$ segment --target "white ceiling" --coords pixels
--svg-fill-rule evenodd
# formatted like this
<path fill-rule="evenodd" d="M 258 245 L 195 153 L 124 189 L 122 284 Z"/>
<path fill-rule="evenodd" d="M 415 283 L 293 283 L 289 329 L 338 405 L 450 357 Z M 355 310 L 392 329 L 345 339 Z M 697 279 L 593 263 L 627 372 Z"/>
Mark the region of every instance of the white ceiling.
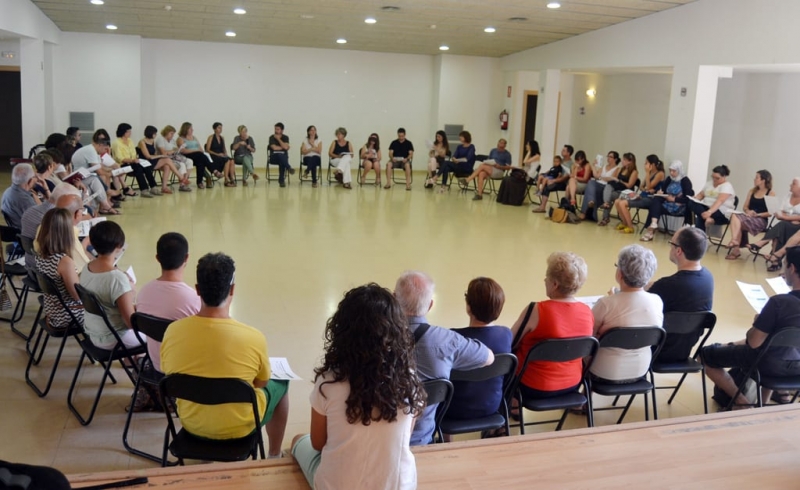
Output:
<path fill-rule="evenodd" d="M 105 0 L 105 5 L 95 6 L 87 0 L 32 0 L 63 31 L 107 33 L 106 24 L 118 25 L 117 33 L 153 38 L 326 48 L 421 54 L 437 54 L 441 44 L 449 45 L 451 54 L 499 57 L 648 15 L 695 1 L 689 0 L 562 0 L 560 10 L 546 9 L 547 0 L 209 0 Z M 247 15 L 235 15 L 232 10 L 237 7 L 247 9 Z M 375 25 L 364 24 L 364 19 L 370 16 L 378 19 Z M 482 31 L 487 26 L 496 27 L 497 33 L 489 34 Z M 237 32 L 235 39 L 224 36 L 228 29 Z M 341 37 L 347 39 L 348 44 L 338 45 L 334 42 Z M 385 6 L 398 6 L 398 11 L 384 11 Z M 514 17 L 525 17 L 525 21 L 509 21 Z"/>

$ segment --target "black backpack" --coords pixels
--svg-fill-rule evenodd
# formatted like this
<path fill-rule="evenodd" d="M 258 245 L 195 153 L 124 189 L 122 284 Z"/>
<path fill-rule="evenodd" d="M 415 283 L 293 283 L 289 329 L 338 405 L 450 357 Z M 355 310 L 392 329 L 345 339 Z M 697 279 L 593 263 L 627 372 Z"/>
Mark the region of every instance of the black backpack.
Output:
<path fill-rule="evenodd" d="M 498 191 L 497 203 L 516 206 L 522 206 L 527 193 L 527 175 L 521 171 L 512 171 L 511 175 L 504 177 Z"/>

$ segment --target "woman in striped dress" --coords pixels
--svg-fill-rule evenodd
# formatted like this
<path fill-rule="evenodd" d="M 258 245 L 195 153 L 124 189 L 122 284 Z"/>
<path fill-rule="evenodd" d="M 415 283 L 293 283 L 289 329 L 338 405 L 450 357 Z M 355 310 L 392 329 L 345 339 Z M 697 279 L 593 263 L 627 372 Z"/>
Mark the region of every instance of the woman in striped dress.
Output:
<path fill-rule="evenodd" d="M 50 278 L 58 289 L 64 301 L 78 321 L 82 323 L 84 310 L 76 290 L 75 285 L 79 283 L 79 277 L 75 263 L 70 255 L 74 241 L 74 230 L 72 218 L 69 211 L 65 209 L 53 208 L 44 215 L 37 240 L 38 248 L 40 255 L 36 257 L 36 268 L 39 273 Z M 48 324 L 55 328 L 67 328 L 72 320 L 70 314 L 62 306 L 56 296 L 44 294 L 44 310 Z"/>

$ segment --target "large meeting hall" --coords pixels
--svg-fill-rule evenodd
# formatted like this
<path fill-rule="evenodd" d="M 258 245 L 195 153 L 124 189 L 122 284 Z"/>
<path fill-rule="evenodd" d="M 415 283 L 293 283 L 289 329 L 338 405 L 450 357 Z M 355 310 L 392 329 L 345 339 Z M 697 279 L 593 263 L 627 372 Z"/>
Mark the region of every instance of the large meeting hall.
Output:
<path fill-rule="evenodd" d="M 796 488 L 800 479 L 800 408 L 800 247 L 800 169 L 791 159 L 800 153 L 800 1 L 777 0 L 0 0 L 0 185 L 2 192 L 0 311 L 0 488 L 340 488 L 385 489 L 638 487 L 643 488 Z M 215 437 L 214 427 L 233 423 L 236 408 L 247 424 L 241 435 Z M 677 361 L 663 355 L 689 332 L 697 332 Z M 189 300 L 152 292 L 171 281 Z M 492 406 L 486 414 L 461 417 L 480 404 Z M 245 385 L 245 398 L 233 403 L 235 382 Z M 489 332 L 504 339 L 503 351 L 489 344 Z"/>

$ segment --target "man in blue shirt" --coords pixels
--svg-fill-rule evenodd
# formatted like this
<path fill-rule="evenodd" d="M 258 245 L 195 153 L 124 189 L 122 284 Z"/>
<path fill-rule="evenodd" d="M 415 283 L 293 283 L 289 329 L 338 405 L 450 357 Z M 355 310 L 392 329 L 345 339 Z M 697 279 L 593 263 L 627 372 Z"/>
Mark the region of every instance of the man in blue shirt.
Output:
<path fill-rule="evenodd" d="M 512 154 L 506 150 L 507 142 L 504 138 L 498 141 L 497 147 L 491 150 L 488 157 L 470 176 L 463 180 L 462 185 L 466 187 L 474 179 L 478 179 L 477 192 L 472 200 L 482 200 L 482 195 L 486 179 L 502 179 L 506 171 L 512 168 Z"/>
<path fill-rule="evenodd" d="M 12 171 L 12 185 L 3 193 L 2 198 L 1 206 L 8 225 L 18 230 L 21 229 L 22 216 L 26 210 L 41 203 L 39 199 L 32 190 L 38 181 L 32 166 L 26 163 L 20 163 L 15 165 Z"/>
<path fill-rule="evenodd" d="M 483 344 L 476 340 L 467 338 L 448 329 L 429 325 L 425 316 L 433 305 L 434 282 L 427 274 L 417 271 L 407 271 L 397 281 L 394 294 L 408 319 L 410 331 L 415 337 L 415 345 L 414 349 L 418 375 L 421 381 L 449 377 L 451 370 L 472 370 L 494 363 L 494 353 Z M 435 415 L 438 404 L 426 406 L 423 413 L 417 420 L 411 436 L 410 445 L 425 445 L 431 443 L 435 427 Z M 423 329 L 418 335 L 417 329 Z"/>

